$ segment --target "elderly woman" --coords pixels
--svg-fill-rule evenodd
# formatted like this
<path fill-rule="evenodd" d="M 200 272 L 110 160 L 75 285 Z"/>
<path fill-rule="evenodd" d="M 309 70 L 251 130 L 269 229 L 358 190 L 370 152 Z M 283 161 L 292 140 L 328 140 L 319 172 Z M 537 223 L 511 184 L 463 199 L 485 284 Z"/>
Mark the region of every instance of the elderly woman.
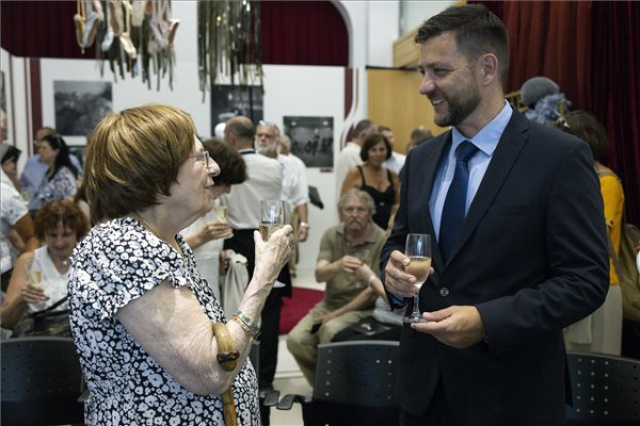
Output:
<path fill-rule="evenodd" d="M 365 138 L 360 154 L 360 158 L 364 161 L 364 165 L 352 167 L 345 177 L 342 186 L 341 194 L 345 194 L 348 189 L 355 188 L 360 189 L 368 193 L 373 198 L 375 206 L 375 212 L 372 218 L 373 222 L 385 231 L 386 236 L 390 235 L 399 201 L 400 185 L 398 176 L 394 171 L 384 168 L 383 163 L 392 156 L 391 146 L 387 139 L 380 133 L 372 133 Z"/>
<path fill-rule="evenodd" d="M 43 246 L 34 251 L 25 253 L 18 258 L 9 285 L 6 298 L 0 309 L 0 318 L 3 328 L 14 329 L 21 319 L 25 318 L 25 314 L 39 312 L 49 309 L 56 312 L 67 311 L 66 303 L 69 266 L 69 259 L 78 241 L 84 237 L 88 230 L 87 221 L 77 206 L 71 201 L 56 200 L 45 205 L 35 214 L 35 229 L 37 237 L 44 242 Z M 32 329 L 33 321 L 27 326 Z M 64 324 L 64 328 L 68 330 L 68 324 Z"/>
<path fill-rule="evenodd" d="M 258 387 L 254 370 L 247 358 L 252 342 L 259 333 L 256 322 L 279 272 L 288 259 L 290 225 L 277 232 L 265 243 L 255 232 L 256 268 L 236 315 L 228 320 L 196 266 L 192 251 L 178 233 L 212 208 L 213 196 L 211 189 L 219 169 L 197 137 L 194 122 L 187 113 L 169 106 L 153 105 L 128 109 L 105 117 L 97 126 L 89 140 L 86 172 L 84 179 L 93 222 L 98 223 L 75 251 L 69 286 L 70 323 L 90 395 L 85 406 L 85 423 L 90 425 L 135 424 L 191 425 L 259 425 Z"/>
<path fill-rule="evenodd" d="M 198 219 L 181 233 L 193 251 L 199 270 L 207 281 L 218 301 L 221 301 L 219 278 L 220 274 L 220 257 L 223 252 L 223 240 L 233 235 L 229 224 L 226 220 L 226 205 L 223 205 L 219 197 L 224 194 L 230 193 L 232 185 L 239 184 L 247 179 L 246 166 L 242 157 L 237 151 L 221 141 L 213 139 L 202 142 L 209 155 L 220 167 L 220 175 L 216 177 L 216 184 L 210 188 L 215 200 L 214 208 Z"/>
<path fill-rule="evenodd" d="M 53 133 L 43 137 L 42 141 L 37 143 L 37 150 L 42 162 L 46 164 L 48 167 L 45 177 L 36 191 L 33 198 L 30 202 L 29 208 L 33 211 L 38 209 L 47 202 L 55 200 L 60 200 L 72 197 L 76 194 L 77 189 L 78 169 L 72 163 L 70 157 L 69 149 L 64 140 L 59 134 Z"/>

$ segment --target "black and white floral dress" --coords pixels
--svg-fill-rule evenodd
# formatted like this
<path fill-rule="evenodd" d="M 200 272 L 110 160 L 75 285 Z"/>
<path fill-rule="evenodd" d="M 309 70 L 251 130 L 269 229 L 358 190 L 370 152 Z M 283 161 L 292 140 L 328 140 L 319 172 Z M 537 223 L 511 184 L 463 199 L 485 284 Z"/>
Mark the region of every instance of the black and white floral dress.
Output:
<path fill-rule="evenodd" d="M 70 323 L 88 388 L 92 392 L 85 406 L 85 420 L 87 425 L 224 425 L 221 396 L 216 395 L 204 396 L 188 392 L 150 356 L 115 317 L 118 310 L 166 280 L 174 287 L 188 286 L 194 293 L 208 317 L 214 322 L 226 322 L 224 311 L 197 269 L 191 250 L 179 235 L 178 240 L 185 257 L 142 227 L 138 221 L 129 217 L 124 217 L 96 226 L 78 246 L 73 255 L 69 284 Z M 239 425 L 260 425 L 256 374 L 248 359 L 234 382 L 233 386 Z"/>

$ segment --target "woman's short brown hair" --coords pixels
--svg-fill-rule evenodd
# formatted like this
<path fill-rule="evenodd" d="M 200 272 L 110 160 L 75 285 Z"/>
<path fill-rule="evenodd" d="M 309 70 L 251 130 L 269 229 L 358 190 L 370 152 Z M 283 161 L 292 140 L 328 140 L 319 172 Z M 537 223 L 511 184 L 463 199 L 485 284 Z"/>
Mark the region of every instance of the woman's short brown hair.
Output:
<path fill-rule="evenodd" d="M 36 212 L 34 222 L 35 231 L 38 238 L 43 241 L 48 232 L 56 229 L 60 222 L 64 228 L 69 228 L 75 235 L 78 241 L 82 240 L 88 231 L 88 224 L 86 218 L 78 206 L 73 202 L 69 200 L 55 200 L 44 205 Z"/>
<path fill-rule="evenodd" d="M 236 150 L 218 139 L 212 138 L 203 142 L 203 146 L 208 152 L 210 156 L 218 165 L 220 169 L 220 174 L 212 179 L 217 184 L 222 184 L 231 185 L 243 183 L 248 177 L 244 160 L 241 154 Z"/>
<path fill-rule="evenodd" d="M 363 145 L 361 149 L 360 156 L 363 161 L 368 161 L 368 151 L 375 146 L 380 142 L 383 141 L 385 145 L 387 150 L 386 159 L 390 158 L 392 154 L 392 148 L 390 143 L 385 136 L 380 133 L 372 133 L 365 138 Z"/>
<path fill-rule="evenodd" d="M 133 212 L 138 212 L 159 203 L 158 195 L 170 196 L 170 186 L 176 182 L 180 167 L 186 161 L 193 150 L 196 131 L 195 124 L 189 114 L 172 106 L 155 104 L 122 110 L 119 114 L 112 113 L 106 116 L 96 127 L 87 144 L 87 157 L 84 184 L 93 222 L 97 223 L 104 219 L 117 218 Z"/>

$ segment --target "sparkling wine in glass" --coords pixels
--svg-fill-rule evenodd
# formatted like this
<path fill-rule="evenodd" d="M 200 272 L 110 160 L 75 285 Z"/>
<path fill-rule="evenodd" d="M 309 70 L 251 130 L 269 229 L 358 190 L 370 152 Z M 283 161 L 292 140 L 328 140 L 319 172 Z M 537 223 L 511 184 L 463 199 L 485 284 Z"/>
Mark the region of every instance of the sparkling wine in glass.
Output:
<path fill-rule="evenodd" d="M 42 280 L 42 271 L 35 266 L 33 261 L 28 262 L 28 263 L 26 267 L 27 273 L 27 279 L 29 283 L 36 286 L 40 286 L 40 284 Z"/>
<path fill-rule="evenodd" d="M 283 200 L 261 200 L 261 221 L 259 227 L 260 234 L 263 241 L 268 241 L 272 234 L 285 226 L 285 205 Z M 273 288 L 280 288 L 285 287 L 285 284 L 278 281 L 276 281 Z"/>
<path fill-rule="evenodd" d="M 285 210 L 284 201 L 280 200 L 263 200 L 261 203 L 261 221 L 259 229 L 263 241 L 268 241 L 272 234 L 278 230 L 283 228 L 285 224 Z"/>
<path fill-rule="evenodd" d="M 214 207 L 214 212 L 218 218 L 221 222 L 226 222 L 227 220 L 227 206 L 225 205 L 219 205 Z"/>
<path fill-rule="evenodd" d="M 431 255 L 430 234 L 408 234 L 406 239 L 405 254 L 410 259 L 410 263 L 405 268 L 406 272 L 416 277 L 418 287 L 421 287 L 427 279 L 431 266 Z M 411 314 L 403 318 L 403 322 L 408 323 L 416 323 L 427 322 L 421 316 L 419 308 L 419 291 L 413 295 L 413 310 Z"/>

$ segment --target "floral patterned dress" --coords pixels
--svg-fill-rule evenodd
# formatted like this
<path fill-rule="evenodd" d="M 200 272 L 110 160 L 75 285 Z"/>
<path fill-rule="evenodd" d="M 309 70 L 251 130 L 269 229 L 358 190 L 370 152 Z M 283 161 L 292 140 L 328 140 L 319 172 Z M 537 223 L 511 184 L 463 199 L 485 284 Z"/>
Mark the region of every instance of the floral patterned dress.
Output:
<path fill-rule="evenodd" d="M 51 201 L 58 200 L 62 200 L 75 195 L 77 191 L 77 181 L 75 176 L 71 170 L 66 167 L 62 167 L 50 180 L 45 176 L 33 197 L 33 201 L 30 205 L 30 209 L 37 210 L 45 204 Z"/>
<path fill-rule="evenodd" d="M 201 304 L 202 309 L 213 322 L 226 322 L 224 311 L 197 269 L 192 251 L 179 235 L 178 242 L 185 257 L 148 231 L 135 219 L 124 217 L 96 226 L 76 249 L 73 256 L 69 284 L 70 323 L 86 382 L 91 394 L 85 405 L 85 421 L 87 425 L 224 425 L 221 396 L 217 395 L 198 395 L 186 390 L 154 360 L 115 317 L 118 310 L 166 280 L 174 287 L 188 286 Z M 256 374 L 248 359 L 235 380 L 233 386 L 239 425 L 260 425 Z"/>

